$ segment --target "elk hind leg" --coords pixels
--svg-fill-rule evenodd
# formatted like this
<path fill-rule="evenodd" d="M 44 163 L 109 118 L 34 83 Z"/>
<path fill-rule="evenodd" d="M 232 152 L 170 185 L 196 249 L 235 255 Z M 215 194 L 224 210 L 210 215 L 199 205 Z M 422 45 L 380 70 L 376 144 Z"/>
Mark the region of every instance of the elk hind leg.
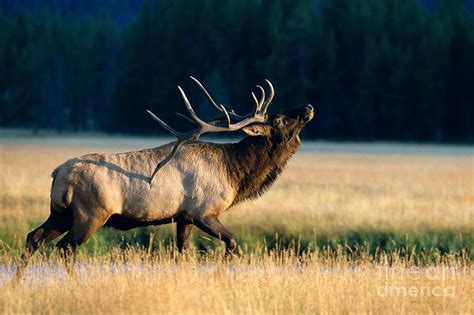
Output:
<path fill-rule="evenodd" d="M 28 264 L 30 257 L 43 245 L 55 239 L 68 230 L 71 226 L 71 220 L 70 216 L 66 211 L 66 214 L 62 214 L 57 212 L 52 208 L 50 215 L 46 221 L 39 227 L 28 234 L 26 240 L 25 248 L 21 256 L 14 279 L 14 281 L 20 280 Z"/>
<path fill-rule="evenodd" d="M 56 245 L 59 250 L 61 256 L 66 267 L 66 271 L 72 276 L 76 276 L 74 265 L 76 257 L 76 251 L 78 247 L 86 242 L 97 230 L 103 226 L 109 217 L 110 216 L 89 217 L 82 215 L 74 218 L 74 222 L 71 228 L 68 232 Z"/>

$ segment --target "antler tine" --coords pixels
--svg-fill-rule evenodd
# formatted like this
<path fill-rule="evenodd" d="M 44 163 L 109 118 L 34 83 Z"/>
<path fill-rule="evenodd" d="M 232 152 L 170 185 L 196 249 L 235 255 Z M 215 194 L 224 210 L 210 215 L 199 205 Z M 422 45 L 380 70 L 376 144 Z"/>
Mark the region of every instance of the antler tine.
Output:
<path fill-rule="evenodd" d="M 255 95 L 254 92 L 251 92 L 251 94 L 255 102 L 255 108 L 253 112 L 253 115 L 255 115 L 259 112 L 260 106 L 260 104 Z"/>
<path fill-rule="evenodd" d="M 256 86 L 261 90 L 262 94 L 261 98 L 259 102 L 259 108 L 258 110 L 260 111 L 263 104 L 265 100 L 265 91 L 262 86 L 258 85 Z"/>
<path fill-rule="evenodd" d="M 203 126 L 207 124 L 199 118 L 196 114 L 189 101 L 185 93 L 179 85 L 178 88 L 182 96 L 185 103 L 186 108 L 191 115 L 195 122 L 201 126 Z"/>
<path fill-rule="evenodd" d="M 269 97 L 264 104 L 263 104 L 261 113 L 264 114 L 265 114 L 267 110 L 273 99 L 275 92 L 274 93 L 274 88 L 271 82 L 267 79 L 264 80 L 268 83 L 268 84 L 270 88 L 270 95 Z"/>
<path fill-rule="evenodd" d="M 157 172 L 173 158 L 184 143 L 188 142 L 187 141 L 186 139 L 182 140 L 179 140 L 173 148 L 172 150 L 167 157 L 158 163 L 150 177 L 149 184 L 150 186 L 153 182 L 153 180 Z"/>
<path fill-rule="evenodd" d="M 225 114 L 223 110 L 221 108 L 214 100 L 210 94 L 205 88 L 201 82 L 194 77 L 192 76 L 189 77 L 196 82 L 196 83 L 205 94 L 208 100 L 215 110 L 221 113 Z M 236 114 L 234 110 L 232 110 L 227 112 L 228 115 L 238 119 L 244 117 L 237 114 Z"/>
<path fill-rule="evenodd" d="M 227 121 L 227 128 L 230 128 L 231 124 L 231 120 L 228 112 L 222 104 L 220 106 L 222 109 L 224 114 L 225 114 Z"/>
<path fill-rule="evenodd" d="M 205 94 L 207 98 L 211 104 L 218 112 L 222 112 L 222 110 L 213 99 L 210 94 L 201 83 L 201 82 L 194 77 L 192 76 L 190 76 L 191 79 L 195 81 L 200 88 Z"/>
<path fill-rule="evenodd" d="M 148 114 L 163 127 L 171 133 L 178 138 L 182 137 L 183 134 L 181 133 L 176 131 L 163 121 L 159 118 L 153 113 L 149 110 L 147 110 Z"/>
<path fill-rule="evenodd" d="M 248 116 L 237 115 L 239 114 L 235 113 L 235 112 L 233 109 L 228 112 L 228 113 L 234 117 L 242 119 Z"/>
<path fill-rule="evenodd" d="M 196 122 L 192 119 L 185 115 L 178 112 L 175 112 L 176 115 L 196 125 Z"/>

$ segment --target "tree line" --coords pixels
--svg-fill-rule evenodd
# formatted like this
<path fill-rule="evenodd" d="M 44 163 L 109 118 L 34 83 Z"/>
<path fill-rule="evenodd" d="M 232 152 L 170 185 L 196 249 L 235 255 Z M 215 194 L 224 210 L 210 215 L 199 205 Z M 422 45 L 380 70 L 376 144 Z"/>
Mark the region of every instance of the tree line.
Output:
<path fill-rule="evenodd" d="M 213 113 L 204 96 L 187 76 L 192 75 L 200 79 L 218 101 L 242 113 L 249 112 L 254 104 L 249 93 L 266 78 L 272 81 L 276 90 L 273 111 L 310 102 L 316 109 L 316 120 L 304 130 L 306 137 L 342 140 L 392 140 L 454 142 L 472 142 L 474 138 L 474 20 L 461 1 L 442 1 L 432 9 L 427 9 L 417 0 L 230 0 L 222 1 L 157 0 L 145 2 L 138 16 L 124 26 L 106 13 L 87 17 L 44 10 L 39 15 L 27 11 L 13 15 L 0 12 L 0 126 L 29 127 L 36 132 L 43 128 L 73 131 L 93 130 L 126 133 L 155 134 L 164 132 L 146 116 L 145 110 L 149 108 L 178 129 L 192 128 L 173 113 L 185 110 L 176 85 L 181 85 L 200 115 L 210 119 Z"/>

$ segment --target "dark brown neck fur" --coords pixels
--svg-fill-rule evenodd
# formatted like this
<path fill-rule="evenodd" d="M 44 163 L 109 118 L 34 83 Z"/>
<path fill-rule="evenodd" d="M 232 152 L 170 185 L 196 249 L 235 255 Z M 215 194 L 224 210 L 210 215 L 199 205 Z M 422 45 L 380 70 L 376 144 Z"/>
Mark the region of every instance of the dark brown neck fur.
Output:
<path fill-rule="evenodd" d="M 236 204 L 249 199 L 254 199 L 260 196 L 269 189 L 283 169 L 289 159 L 297 150 L 299 143 L 295 138 L 290 141 L 278 144 L 273 143 L 271 140 L 263 137 L 248 137 L 238 143 L 229 144 L 224 147 L 228 158 L 228 168 L 229 178 L 233 186 L 237 191 L 237 195 L 232 205 Z"/>

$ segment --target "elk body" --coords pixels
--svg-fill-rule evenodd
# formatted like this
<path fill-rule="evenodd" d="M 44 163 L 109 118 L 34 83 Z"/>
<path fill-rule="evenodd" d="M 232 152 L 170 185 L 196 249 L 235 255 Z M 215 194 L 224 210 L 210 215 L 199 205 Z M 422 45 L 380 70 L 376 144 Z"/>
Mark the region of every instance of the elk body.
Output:
<path fill-rule="evenodd" d="M 262 96 L 260 101 L 254 96 L 256 104 L 254 112 L 245 116 L 240 116 L 216 104 L 201 84 L 195 79 L 223 119 L 206 123 L 197 117 L 183 91 L 180 89 L 193 122 L 198 126 L 196 130 L 186 133 L 178 133 L 151 113 L 156 120 L 177 137 L 178 141 L 160 147 L 132 152 L 112 154 L 91 154 L 69 160 L 54 170 L 51 192 L 51 209 L 50 216 L 43 225 L 28 234 L 20 270 L 25 267 L 30 257 L 41 245 L 67 233 L 57 244 L 66 257 L 87 240 L 101 227 L 108 226 L 123 230 L 127 230 L 138 226 L 157 225 L 173 222 L 177 222 L 177 246 L 180 252 L 184 249 L 193 226 L 225 242 L 227 250 L 231 253 L 237 246 L 234 236 L 217 220 L 220 215 L 237 203 L 258 197 L 270 187 L 301 143 L 299 135 L 304 125 L 313 118 L 313 106 L 306 105 L 273 115 L 265 113 L 273 97 L 273 88 L 270 83 L 271 93 L 267 100 L 261 86 Z M 202 133 L 241 130 L 248 136 L 238 143 L 219 144 L 197 141 Z"/>

